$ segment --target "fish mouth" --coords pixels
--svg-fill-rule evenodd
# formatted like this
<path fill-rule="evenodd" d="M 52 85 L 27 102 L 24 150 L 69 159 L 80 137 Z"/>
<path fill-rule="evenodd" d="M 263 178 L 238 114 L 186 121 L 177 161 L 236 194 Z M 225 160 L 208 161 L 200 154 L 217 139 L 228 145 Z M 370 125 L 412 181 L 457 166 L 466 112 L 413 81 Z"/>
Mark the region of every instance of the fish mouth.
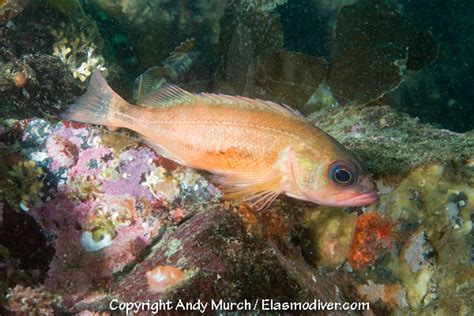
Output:
<path fill-rule="evenodd" d="M 317 199 L 311 198 L 307 196 L 302 196 L 286 193 L 289 196 L 308 201 L 318 204 L 323 205 L 337 207 L 358 207 L 367 206 L 371 204 L 375 203 L 379 201 L 379 196 L 376 190 L 364 193 L 355 195 L 355 194 L 349 197 L 342 196 L 341 194 L 332 196 L 332 199 L 328 200 L 329 199 Z"/>
<path fill-rule="evenodd" d="M 346 206 L 355 207 L 366 206 L 375 203 L 379 201 L 379 196 L 376 191 L 372 191 L 370 192 L 364 193 L 351 198 L 347 199 L 342 203 Z"/>

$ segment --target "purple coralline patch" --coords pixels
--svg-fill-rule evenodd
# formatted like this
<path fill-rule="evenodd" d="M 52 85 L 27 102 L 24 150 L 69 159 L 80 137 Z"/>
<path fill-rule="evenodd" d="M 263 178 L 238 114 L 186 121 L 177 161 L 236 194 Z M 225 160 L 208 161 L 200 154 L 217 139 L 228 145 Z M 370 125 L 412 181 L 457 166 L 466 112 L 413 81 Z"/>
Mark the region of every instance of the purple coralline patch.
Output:
<path fill-rule="evenodd" d="M 106 165 L 107 160 L 112 157 L 112 150 L 108 148 L 102 147 L 97 147 L 95 148 L 89 148 L 82 151 L 76 165 L 71 169 L 70 177 L 74 178 L 78 175 L 86 177 L 87 176 L 91 176 L 97 178 L 102 167 Z"/>
<path fill-rule="evenodd" d="M 117 274 L 124 273 L 124 269 L 135 265 L 147 246 L 157 239 L 167 226 L 180 221 L 192 211 L 183 206 L 191 201 L 208 201 L 218 196 L 219 191 L 193 170 L 167 168 L 166 161 L 148 147 L 131 145 L 119 151 L 104 144 L 101 131 L 92 127 L 79 126 L 61 122 L 53 124 L 41 119 L 19 121 L 15 128 L 19 131 L 19 143 L 23 154 L 42 168 L 42 202 L 28 210 L 28 214 L 34 218 L 55 249 L 55 255 L 50 265 L 45 285 L 48 290 L 62 296 L 67 307 L 87 299 L 92 293 L 106 293 L 111 291 Z M 166 195 L 159 190 L 168 190 Z"/>
<path fill-rule="evenodd" d="M 115 273 L 134 262 L 136 258 L 158 233 L 165 217 L 164 210 L 146 186 L 140 185 L 146 174 L 156 168 L 157 155 L 147 147 L 140 146 L 117 153 L 111 148 L 102 145 L 100 130 L 88 127 L 75 128 L 70 124 L 57 123 L 53 124 L 38 118 L 23 122 L 20 144 L 25 155 L 42 167 L 46 175 L 43 181 L 48 184 L 45 188 L 44 203 L 29 210 L 29 214 L 38 222 L 55 247 L 55 253 L 45 284 L 48 289 L 63 296 L 66 304 L 72 304 L 86 297 L 92 290 L 107 289 Z M 105 244 L 100 245 L 100 239 L 104 235 L 107 239 Z M 88 233 L 89 239 L 83 237 Z"/>
<path fill-rule="evenodd" d="M 112 246 L 105 248 L 101 251 L 93 252 L 87 252 L 80 243 L 81 235 L 81 231 L 72 226 L 62 228 L 55 240 L 55 244 L 56 254 L 51 264 L 45 284 L 47 288 L 56 293 L 60 293 L 65 300 L 65 304 L 72 304 L 83 298 L 93 289 L 99 287 L 107 290 L 113 280 L 113 274 L 122 270 L 127 264 L 136 260 L 136 257 L 149 242 L 144 235 L 144 229 L 142 223 L 138 222 L 133 225 L 128 227 L 119 228 L 113 242 Z"/>
<path fill-rule="evenodd" d="M 120 178 L 104 181 L 102 187 L 104 191 L 114 195 L 120 195 L 127 194 L 133 196 L 137 199 L 144 197 L 151 200 L 153 197 L 149 190 L 144 187 L 141 184 L 143 176 L 154 168 L 153 160 L 156 158 L 156 154 L 147 148 L 141 147 L 142 148 L 128 150 L 121 153 L 119 157 L 119 162 L 118 171 Z"/>
<path fill-rule="evenodd" d="M 68 197 L 63 193 L 57 193 L 53 199 L 44 203 L 39 208 L 34 208 L 29 212 L 43 228 L 46 233 L 55 237 L 57 237 L 64 228 L 69 227 L 74 227 L 85 221 L 89 212 L 92 208 L 93 201 L 86 201 L 77 205 Z"/>

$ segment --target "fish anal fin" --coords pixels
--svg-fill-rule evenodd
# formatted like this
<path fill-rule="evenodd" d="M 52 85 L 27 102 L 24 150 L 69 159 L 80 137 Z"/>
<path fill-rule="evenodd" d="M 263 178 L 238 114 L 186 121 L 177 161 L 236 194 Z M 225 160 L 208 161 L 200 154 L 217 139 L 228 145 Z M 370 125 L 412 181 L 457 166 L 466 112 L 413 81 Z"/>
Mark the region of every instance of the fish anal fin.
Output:
<path fill-rule="evenodd" d="M 229 200 L 240 200 L 248 202 L 253 207 L 259 210 L 266 208 L 276 199 L 281 192 L 280 186 L 281 178 L 276 172 L 274 173 L 269 172 L 262 174 L 253 174 L 214 176 L 214 180 L 224 194 L 224 199 Z"/>

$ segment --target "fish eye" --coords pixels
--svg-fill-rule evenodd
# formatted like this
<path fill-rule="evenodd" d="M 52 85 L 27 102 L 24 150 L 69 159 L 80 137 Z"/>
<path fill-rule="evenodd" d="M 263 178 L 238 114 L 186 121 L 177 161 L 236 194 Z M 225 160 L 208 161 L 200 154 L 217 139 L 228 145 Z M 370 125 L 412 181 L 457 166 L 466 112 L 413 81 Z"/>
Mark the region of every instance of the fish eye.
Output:
<path fill-rule="evenodd" d="M 329 176 L 331 180 L 337 184 L 344 186 L 348 186 L 352 184 L 356 181 L 357 176 L 350 166 L 341 162 L 334 162 L 329 168 Z"/>

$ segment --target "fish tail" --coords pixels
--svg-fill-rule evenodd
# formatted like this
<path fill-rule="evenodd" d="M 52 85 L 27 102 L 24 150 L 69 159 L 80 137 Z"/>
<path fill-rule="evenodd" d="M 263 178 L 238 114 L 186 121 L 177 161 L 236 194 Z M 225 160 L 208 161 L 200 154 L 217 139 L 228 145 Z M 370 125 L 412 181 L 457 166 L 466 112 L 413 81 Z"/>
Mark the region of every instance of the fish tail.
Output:
<path fill-rule="evenodd" d="M 130 105 L 115 92 L 112 89 L 107 83 L 105 79 L 99 71 L 95 69 L 92 76 L 86 93 L 82 96 L 64 112 L 61 114 L 61 118 L 67 120 L 100 125 L 104 125 L 113 128 L 121 127 L 118 120 L 114 119 L 114 113 L 121 109 Z"/>

